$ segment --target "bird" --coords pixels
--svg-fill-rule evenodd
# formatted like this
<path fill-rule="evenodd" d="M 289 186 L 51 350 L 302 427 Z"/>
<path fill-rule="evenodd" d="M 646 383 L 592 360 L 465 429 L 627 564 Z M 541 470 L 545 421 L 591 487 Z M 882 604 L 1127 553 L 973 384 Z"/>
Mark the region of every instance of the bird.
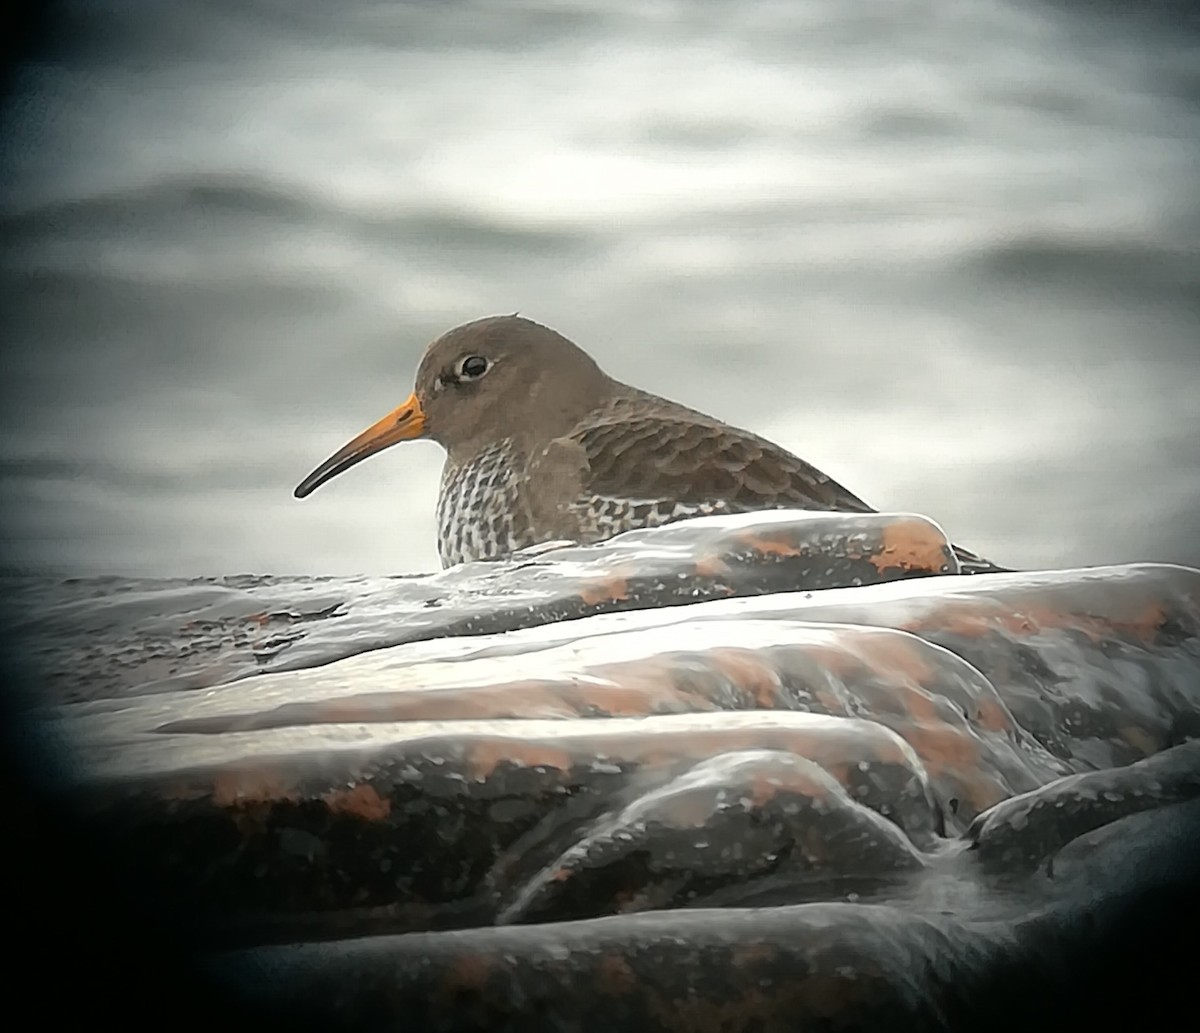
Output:
<path fill-rule="evenodd" d="M 447 451 L 436 509 L 438 553 L 443 567 L 474 561 L 503 559 L 524 548 L 562 540 L 591 545 L 628 530 L 658 526 L 693 517 L 785 508 L 870 514 L 877 511 L 817 468 L 771 441 L 691 408 L 613 379 L 580 347 L 555 330 L 517 314 L 488 316 L 453 328 L 430 343 L 418 365 L 412 394 L 399 406 L 344 445 L 313 470 L 293 491 L 298 499 L 371 456 L 405 440 L 432 439 Z M 978 573 L 1005 570 L 955 545 L 963 572 Z"/>

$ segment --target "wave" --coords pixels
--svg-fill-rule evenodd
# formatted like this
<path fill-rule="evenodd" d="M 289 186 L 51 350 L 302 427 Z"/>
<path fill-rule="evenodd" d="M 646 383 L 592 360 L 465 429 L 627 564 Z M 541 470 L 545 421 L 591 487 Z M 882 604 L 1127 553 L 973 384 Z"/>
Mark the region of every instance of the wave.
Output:
<path fill-rule="evenodd" d="M 1151 289 L 1186 295 L 1200 304 L 1200 249 L 1179 245 L 1115 239 L 1089 239 L 1050 235 L 1032 235 L 1022 238 L 1006 240 L 976 252 L 969 265 L 990 278 L 1045 286 L 1052 289 L 1083 287 L 1096 290 L 1125 292 Z"/>
<path fill-rule="evenodd" d="M 171 175 L 122 189 L 33 205 L 0 215 L 0 231 L 9 247 L 19 249 L 50 237 L 103 235 L 138 228 L 162 227 L 182 236 L 181 218 L 231 218 L 244 233 L 246 217 L 314 230 L 333 230 L 363 241 L 393 242 L 404 239 L 436 240 L 439 245 L 505 251 L 560 252 L 574 248 L 582 239 L 579 231 L 498 219 L 479 210 L 417 206 L 407 209 L 347 205 L 307 188 L 237 173 Z"/>

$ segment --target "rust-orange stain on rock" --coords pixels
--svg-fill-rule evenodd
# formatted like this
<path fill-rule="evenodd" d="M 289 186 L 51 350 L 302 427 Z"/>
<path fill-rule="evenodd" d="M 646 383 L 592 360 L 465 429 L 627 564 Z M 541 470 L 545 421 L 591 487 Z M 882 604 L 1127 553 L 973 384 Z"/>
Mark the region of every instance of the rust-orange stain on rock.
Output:
<path fill-rule="evenodd" d="M 911 764 L 910 757 L 904 749 L 902 739 L 884 725 L 864 722 L 855 726 L 852 735 L 845 738 L 833 735 L 826 735 L 827 744 L 824 750 L 816 751 L 811 758 L 832 774 L 837 765 L 862 760 L 872 764 L 888 764 L 909 768 Z"/>
<path fill-rule="evenodd" d="M 616 952 L 606 952 L 598 957 L 594 963 L 599 987 L 606 993 L 613 996 L 625 996 L 637 989 L 638 983 L 636 975 L 625 958 Z"/>
<path fill-rule="evenodd" d="M 851 789 L 850 782 L 850 765 L 845 763 L 829 763 L 821 765 L 824 770 L 847 791 Z M 875 761 L 868 761 L 869 764 Z"/>
<path fill-rule="evenodd" d="M 322 799 L 330 810 L 335 813 L 353 815 L 367 821 L 376 821 L 386 819 L 391 811 L 391 801 L 378 793 L 371 785 L 360 784 L 349 789 L 332 791 L 323 795 Z"/>
<path fill-rule="evenodd" d="M 912 747 L 931 775 L 937 775 L 948 769 L 959 770 L 978 769 L 982 759 L 979 744 L 967 730 L 955 727 L 939 716 L 932 700 L 925 694 L 910 690 L 905 699 L 911 719 L 895 729 Z"/>
<path fill-rule="evenodd" d="M 982 729 L 989 732 L 1010 733 L 1016 732 L 1016 723 L 1009 710 L 999 698 L 985 696 L 977 700 L 974 722 Z"/>
<path fill-rule="evenodd" d="M 1147 645 L 1153 644 L 1158 638 L 1162 628 L 1170 620 L 1170 615 L 1161 604 L 1151 603 L 1140 613 L 1130 620 L 1113 620 L 1109 622 L 1110 626 L 1119 631 L 1123 631 Z"/>
<path fill-rule="evenodd" d="M 611 717 L 642 717 L 654 714 L 677 713 L 688 713 L 698 709 L 711 709 L 692 705 L 692 701 L 684 699 L 666 683 L 651 680 L 650 684 L 639 684 L 641 675 L 634 675 L 627 681 L 619 681 L 606 685 L 589 684 L 578 687 L 574 699 L 580 715 L 596 711 Z"/>
<path fill-rule="evenodd" d="M 747 942 L 734 947 L 731 954 L 731 964 L 734 968 L 739 969 L 754 967 L 763 963 L 768 963 L 776 961 L 778 953 L 773 945 L 763 942 Z"/>
<path fill-rule="evenodd" d="M 980 638 L 995 631 L 1014 632 L 1021 638 L 1038 630 L 1029 618 L 1013 607 L 988 599 L 960 597 L 948 600 L 905 623 L 903 629 L 919 634 L 943 632 L 970 638 Z"/>
<path fill-rule="evenodd" d="M 587 581 L 579 585 L 578 590 L 579 597 L 586 606 L 597 606 L 614 602 L 626 601 L 629 597 L 629 591 L 627 579 L 622 576 L 605 577 Z"/>
<path fill-rule="evenodd" d="M 960 799 L 965 799 L 974 810 L 975 815 L 980 813 L 1013 795 L 1011 790 L 1001 784 L 991 775 L 978 771 L 969 771 L 962 774 L 956 781 L 960 791 Z"/>
<path fill-rule="evenodd" d="M 803 654 L 829 673 L 843 680 L 861 670 L 863 661 L 843 644 L 826 642 L 808 644 L 802 647 Z"/>
<path fill-rule="evenodd" d="M 598 712 L 611 716 L 646 716 L 653 713 L 675 713 L 712 708 L 696 706 L 671 687 L 668 676 L 670 663 L 659 658 L 650 658 L 584 669 L 582 676 L 565 675 L 560 678 L 532 679 L 475 686 L 390 694 L 361 707 L 356 721 L 445 720 L 500 718 L 573 718 Z M 359 703 L 351 703 L 350 713 Z"/>
<path fill-rule="evenodd" d="M 889 569 L 899 568 L 906 571 L 922 570 L 936 572 L 946 569 L 953 569 L 954 563 L 947 539 L 931 523 L 921 520 L 901 519 L 887 524 L 882 528 L 881 545 L 878 552 L 868 557 L 870 563 L 881 573 Z"/>
<path fill-rule="evenodd" d="M 738 688 L 745 698 L 753 702 L 757 709 L 780 709 L 782 690 L 779 674 L 775 667 L 752 650 L 738 647 L 718 647 L 707 652 L 707 660 L 712 667 Z"/>
<path fill-rule="evenodd" d="M 579 744 L 579 748 L 602 753 L 612 758 L 648 766 L 673 764 L 682 759 L 705 759 L 723 753 L 754 749 L 779 750 L 809 759 L 831 773 L 840 765 L 855 764 L 860 761 L 909 767 L 910 762 L 895 734 L 884 726 L 865 722 L 847 723 L 846 727 L 829 726 L 807 729 L 768 727 L 758 728 L 706 729 L 684 732 L 659 732 L 655 734 L 629 734 L 603 743 Z"/>
<path fill-rule="evenodd" d="M 1001 626 L 1016 636 L 1036 634 L 1044 630 L 1074 630 L 1086 635 L 1093 643 L 1100 644 L 1115 636 L 1123 636 L 1151 646 L 1156 640 L 1163 625 L 1170 617 L 1161 604 L 1152 603 L 1131 616 L 1064 611 L 1041 605 L 1031 607 L 1022 613 L 1000 611 L 996 616 Z"/>
<path fill-rule="evenodd" d="M 694 572 L 699 578 L 714 579 L 727 577 L 731 574 L 732 569 L 729 564 L 720 554 L 712 553 L 699 557 L 694 564 Z M 727 591 L 731 592 L 733 588 L 727 587 Z"/>
<path fill-rule="evenodd" d="M 806 544 L 798 544 L 783 539 L 770 537 L 751 531 L 737 533 L 733 535 L 734 541 L 743 547 L 763 556 L 773 556 L 781 558 L 787 558 L 803 556 L 808 554 L 810 550 Z"/>
<path fill-rule="evenodd" d="M 781 793 L 789 793 L 799 795 L 813 800 L 824 801 L 830 799 L 829 787 L 806 773 L 791 767 L 780 765 L 771 770 L 767 770 L 755 775 L 751 783 L 751 799 L 756 808 L 760 808 Z"/>
<path fill-rule="evenodd" d="M 918 686 L 904 686 L 899 691 L 899 698 L 909 719 L 908 727 L 916 729 L 916 733 L 925 736 L 924 742 L 940 741 L 945 737 L 940 759 L 955 764 L 968 764 L 976 762 L 979 757 L 978 746 L 966 727 L 961 729 L 946 719 L 947 712 L 962 721 L 961 716 L 945 700 L 926 691 Z M 939 760 L 939 755 L 936 751 L 929 759 L 934 763 Z M 907 734 L 901 733 L 907 739 L 912 743 Z"/>
<path fill-rule="evenodd" d="M 921 639 L 890 629 L 879 630 L 855 636 L 853 643 L 858 655 L 878 674 L 882 674 L 893 681 L 898 673 L 915 683 L 926 685 L 934 680 L 935 671 L 930 662 L 931 647 Z"/>
<path fill-rule="evenodd" d="M 911 685 L 897 686 L 896 697 L 902 704 L 906 713 L 918 723 L 945 724 L 943 709 L 949 704 L 919 686 Z"/>
<path fill-rule="evenodd" d="M 579 691 L 586 698 L 594 701 L 599 708 L 615 716 L 645 716 L 650 714 L 699 712 L 717 709 L 716 704 L 690 686 L 682 688 L 678 685 L 680 669 L 679 661 L 669 656 L 650 656 L 633 660 L 600 665 L 586 670 L 587 674 L 615 684 L 610 685 L 580 684 Z"/>
<path fill-rule="evenodd" d="M 522 718 L 568 718 L 578 716 L 583 712 L 576 691 L 576 686 L 569 680 L 531 678 L 479 687 L 465 687 L 459 690 L 463 706 L 462 714 L 470 718 L 507 717 Z"/>
<path fill-rule="evenodd" d="M 235 807 L 244 805 L 301 800 L 302 795 L 294 780 L 278 769 L 264 766 L 249 768 L 225 769 L 215 772 L 212 778 L 212 802 L 220 807 Z"/>
<path fill-rule="evenodd" d="M 831 689 L 823 686 L 816 689 L 813 693 L 813 698 L 822 712 L 830 716 L 848 716 L 849 712 L 846 700 L 838 695 Z"/>
<path fill-rule="evenodd" d="M 968 598 L 960 597 L 946 602 L 905 625 L 905 629 L 927 634 L 940 631 L 977 639 L 995 630 L 1015 639 L 1030 638 L 1045 631 L 1076 631 L 1097 645 L 1118 635 L 1134 639 L 1146 645 L 1153 645 L 1169 615 L 1160 604 L 1151 604 L 1131 617 L 1093 613 L 1078 613 L 1030 601 L 1025 598 L 1015 600 Z"/>
<path fill-rule="evenodd" d="M 482 780 L 491 776 L 501 764 L 505 763 L 524 768 L 544 768 L 567 772 L 573 767 L 573 759 L 571 753 L 565 749 L 540 743 L 510 739 L 480 739 L 471 742 L 467 747 L 466 764 L 475 779 Z"/>
<path fill-rule="evenodd" d="M 909 712 L 915 712 L 912 720 L 896 727 L 895 731 L 906 740 L 920 759 L 931 779 L 944 779 L 957 787 L 960 795 L 977 813 L 1009 796 L 1009 791 L 984 770 L 984 760 L 979 742 L 964 728 L 957 728 L 934 716 L 915 716 L 920 709 L 911 707 Z"/>
<path fill-rule="evenodd" d="M 494 965 L 493 959 L 490 955 L 481 953 L 463 953 L 445 971 L 440 981 L 442 988 L 450 993 L 481 992 L 486 986 L 492 974 Z"/>

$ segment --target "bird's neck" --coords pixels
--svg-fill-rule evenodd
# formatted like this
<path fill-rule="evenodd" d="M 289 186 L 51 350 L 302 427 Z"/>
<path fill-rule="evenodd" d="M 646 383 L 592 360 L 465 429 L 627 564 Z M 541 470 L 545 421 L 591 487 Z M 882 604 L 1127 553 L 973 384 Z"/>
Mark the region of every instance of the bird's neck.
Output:
<path fill-rule="evenodd" d="M 527 451 L 514 438 L 505 436 L 494 436 L 478 441 L 471 441 L 458 444 L 448 449 L 445 469 L 447 477 L 452 471 L 472 467 L 498 460 L 510 466 L 523 463 Z"/>

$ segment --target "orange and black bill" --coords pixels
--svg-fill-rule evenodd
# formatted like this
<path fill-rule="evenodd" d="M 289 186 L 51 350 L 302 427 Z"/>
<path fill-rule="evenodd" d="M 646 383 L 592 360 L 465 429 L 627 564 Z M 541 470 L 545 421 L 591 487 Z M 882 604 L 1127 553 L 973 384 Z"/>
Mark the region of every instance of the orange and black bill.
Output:
<path fill-rule="evenodd" d="M 422 437 L 425 429 L 425 415 L 414 392 L 404 403 L 350 441 L 311 472 L 294 490 L 295 498 L 304 498 L 322 484 L 367 458 L 397 443 Z"/>

